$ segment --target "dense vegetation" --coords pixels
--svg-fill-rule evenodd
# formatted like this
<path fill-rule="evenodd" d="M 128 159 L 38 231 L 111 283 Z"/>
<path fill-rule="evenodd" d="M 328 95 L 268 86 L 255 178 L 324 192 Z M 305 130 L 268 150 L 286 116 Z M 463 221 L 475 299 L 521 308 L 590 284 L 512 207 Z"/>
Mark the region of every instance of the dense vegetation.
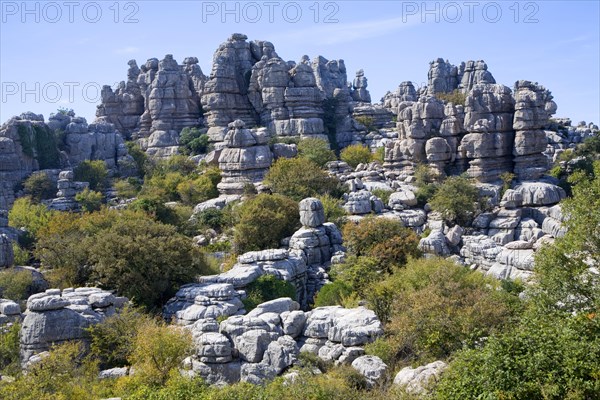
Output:
<path fill-rule="evenodd" d="M 535 282 L 526 285 L 520 282 L 493 280 L 449 260 L 421 257 L 418 235 L 398 221 L 373 216 L 348 222 L 341 204 L 342 186 L 322 168 L 336 156 L 321 139 L 303 141 L 297 158 L 277 160 L 266 177 L 274 194 L 246 194 L 243 202 L 232 203 L 221 210 L 209 208 L 191 217 L 194 204 L 217 196 L 218 170 L 180 156 L 157 162 L 136 154 L 143 178 L 110 179 L 99 162 L 83 163 L 76 174 L 92 182 L 98 191 L 114 185 L 121 200 L 133 198 L 125 208 L 109 209 L 92 189 L 79 197 L 85 212 L 80 214 L 52 212 L 38 202 L 45 198 L 45 177 L 33 176 L 25 187 L 28 197 L 18 199 L 9 214 L 10 225 L 22 229 L 19 258 L 38 262 L 53 287 L 101 285 L 131 298 L 135 305 L 89 329 L 89 349 L 77 342 L 60 345 L 26 374 L 21 374 L 18 362 L 18 324 L 0 333 L 0 373 L 16 377 L 14 381 L 0 380 L 0 399 L 80 399 L 118 397 L 138 399 L 411 399 L 401 388 L 385 385 L 367 390 L 364 379 L 349 366 L 336 366 L 304 353 L 300 357 L 295 380 L 276 379 L 264 385 L 236 384 L 224 388 L 210 387 L 200 379 L 179 373 L 183 360 L 193 352 L 193 342 L 186 330 L 166 324 L 156 318 L 161 306 L 181 284 L 194 281 L 197 275 L 217 272 L 216 267 L 227 268 L 231 258 L 219 265 L 205 256 L 211 252 L 224 252 L 232 256 L 248 251 L 277 247 L 299 227 L 298 200 L 317 195 L 323 202 L 327 219 L 339 223 L 348 251 L 344 260 L 330 269 L 331 283 L 324 286 L 314 300 L 314 306 L 335 305 L 354 307 L 361 303 L 374 310 L 384 325 L 385 336 L 366 346 L 366 352 L 380 357 L 390 366 L 390 377 L 406 365 L 417 366 L 441 359 L 450 365 L 438 384 L 430 386 L 429 399 L 594 399 L 600 392 L 600 279 L 590 266 L 600 264 L 600 161 L 596 161 L 597 143 L 592 140 L 573 152 L 583 157 L 586 167 L 565 169 L 562 177 L 574 195 L 563 206 L 569 233 L 536 253 Z M 439 178 L 426 167 L 417 167 L 418 203 L 428 204 L 449 223 L 467 225 L 485 206 L 475 187 L 466 177 Z M 247 310 L 269 299 L 295 296 L 294 286 L 267 275 L 252 283 L 244 303 Z M 0 286 L 5 297 L 22 300 L 29 294 L 31 274 L 9 270 L 0 273 Z M 130 365 L 136 374 L 100 381 L 97 377 L 100 369 Z M 374 159 L 357 146 L 341 156 L 355 164 Z M 200 151 L 196 146 L 204 134 L 190 130 L 189 154 Z M 215 239 L 203 247 L 193 246 L 191 238 L 200 234 Z M 511 176 L 504 177 L 510 186 Z"/>

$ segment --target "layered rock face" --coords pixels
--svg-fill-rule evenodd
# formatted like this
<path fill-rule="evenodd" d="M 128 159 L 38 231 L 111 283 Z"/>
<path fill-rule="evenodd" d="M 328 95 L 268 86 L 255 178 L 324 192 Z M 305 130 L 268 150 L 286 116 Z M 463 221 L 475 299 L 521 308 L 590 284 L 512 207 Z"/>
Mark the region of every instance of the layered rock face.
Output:
<path fill-rule="evenodd" d="M 362 307 L 354 309 L 346 309 L 339 307 L 321 307 L 308 312 L 299 311 L 299 304 L 288 298 L 282 298 L 261 304 L 248 314 L 229 317 L 219 324 L 212 318 L 201 319 L 188 326 L 193 335 L 195 346 L 195 354 L 184 361 L 190 375 L 198 375 L 210 384 L 232 384 L 240 381 L 259 384 L 280 374 L 296 363 L 300 352 L 310 352 L 327 361 L 333 361 L 337 364 L 352 364 L 356 369 L 376 382 L 381 374 L 387 367 L 382 362 L 375 368 L 366 368 L 366 366 L 375 366 L 375 360 L 360 359 L 364 352 L 363 345 L 371 342 L 384 333 L 380 322 L 373 312 Z"/>
<path fill-rule="evenodd" d="M 65 171 L 61 171 L 58 178 L 57 187 L 58 191 L 55 198 L 50 200 L 47 205 L 49 209 L 60 211 L 79 211 L 80 209 L 79 203 L 75 199 L 76 195 L 89 187 L 89 182 L 80 182 L 74 181 L 74 175 L 73 171 L 67 170 Z"/>
<path fill-rule="evenodd" d="M 222 172 L 222 179 L 217 187 L 220 193 L 225 195 L 242 194 L 246 185 L 257 183 L 262 181 L 266 172 L 271 165 L 272 161 L 272 154 L 268 144 L 268 138 L 263 130 L 259 132 L 254 130 L 247 129 L 243 120 L 237 120 L 229 124 L 230 129 L 224 139 L 224 147 L 218 159 L 219 167 Z"/>
<path fill-rule="evenodd" d="M 477 84 L 495 84 L 496 82 L 493 76 L 488 70 L 487 64 L 483 60 L 463 62 L 458 66 L 453 65 L 447 61 L 444 61 L 441 57 L 436 60 L 431 62 L 428 74 L 428 84 L 427 88 L 430 95 L 438 93 L 447 93 L 459 89 L 464 92 L 468 92 Z"/>
<path fill-rule="evenodd" d="M 547 158 L 543 155 L 548 143 L 544 129 L 548 124 L 550 116 L 556 112 L 557 106 L 548 90 L 538 84 L 527 81 L 517 81 L 514 88 L 515 104 L 515 110 L 513 122 L 513 128 L 516 132 L 513 152 L 515 165 L 514 171 L 519 180 L 527 180 L 538 179 L 546 172 L 549 167 Z"/>
<path fill-rule="evenodd" d="M 126 304 L 127 298 L 117 297 L 109 292 L 95 288 L 78 288 L 76 289 L 50 289 L 30 297 L 27 302 L 27 307 L 20 331 L 20 340 L 21 362 L 24 367 L 37 354 L 49 350 L 52 345 L 74 340 L 86 340 L 85 329 L 90 326 L 100 322 L 117 311 Z"/>
<path fill-rule="evenodd" d="M 144 98 L 138 80 L 141 71 L 134 59 L 128 62 L 129 67 L 127 75 L 127 81 L 121 81 L 117 89 L 114 92 L 111 87 L 107 85 L 103 86 L 101 92 L 101 104 L 97 106 L 96 114 L 97 122 L 105 122 L 112 123 L 120 133 L 129 139 L 134 131 L 138 130 L 140 117 L 144 112 Z"/>

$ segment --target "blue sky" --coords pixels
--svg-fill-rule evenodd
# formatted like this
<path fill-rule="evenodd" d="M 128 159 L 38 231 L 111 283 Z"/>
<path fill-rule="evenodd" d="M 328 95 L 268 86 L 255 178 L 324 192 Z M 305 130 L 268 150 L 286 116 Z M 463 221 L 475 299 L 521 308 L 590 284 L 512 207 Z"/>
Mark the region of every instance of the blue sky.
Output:
<path fill-rule="evenodd" d="M 29 2 L 1 0 L 0 51 L 0 122 L 26 111 L 42 113 L 46 118 L 59 107 L 71 108 L 92 122 L 99 99 L 98 89 L 105 84 L 115 85 L 126 78 L 127 60 L 136 59 L 139 66 L 151 57 L 163 58 L 165 54 L 172 54 L 179 63 L 187 56 L 197 56 L 204 73 L 209 75 L 214 50 L 234 32 L 244 33 L 251 39 L 271 40 L 282 59 L 298 61 L 305 54 L 312 58 L 318 55 L 345 60 L 350 81 L 357 69 L 364 68 L 373 100 L 379 100 L 386 91 L 395 89 L 401 81 L 411 80 L 418 85 L 426 84 L 429 61 L 441 57 L 455 64 L 472 59 L 483 59 L 498 82 L 511 87 L 518 78 L 536 81 L 551 90 L 558 105 L 557 116 L 570 117 L 574 123 L 582 120 L 600 123 L 600 10 L 599 1 L 364 1 L 265 1 L 243 2 L 199 1 L 57 1 Z"/>

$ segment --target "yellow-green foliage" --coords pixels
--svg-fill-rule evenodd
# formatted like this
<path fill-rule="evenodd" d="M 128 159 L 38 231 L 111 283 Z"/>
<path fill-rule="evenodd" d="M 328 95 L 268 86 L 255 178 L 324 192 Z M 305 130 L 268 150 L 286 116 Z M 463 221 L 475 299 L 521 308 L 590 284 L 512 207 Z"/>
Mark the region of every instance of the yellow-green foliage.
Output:
<path fill-rule="evenodd" d="M 8 269 L 0 270 L 0 297 L 16 300 L 23 300 L 27 299 L 32 281 L 32 276 L 31 271 L 19 269 L 10 268 Z"/>
<path fill-rule="evenodd" d="M 89 182 L 89 186 L 91 190 L 102 190 L 105 186 L 108 175 L 108 171 L 105 162 L 101 160 L 85 160 L 78 165 L 74 170 L 75 181 Z"/>
<path fill-rule="evenodd" d="M 342 200 L 331 196 L 326 194 L 327 195 L 317 196 L 323 205 L 325 216 L 326 221 L 335 223 L 338 226 L 342 226 L 345 222 L 346 212 L 342 206 L 343 202 Z"/>
<path fill-rule="evenodd" d="M 234 239 L 236 251 L 239 254 L 249 251 L 271 248 L 278 248 L 280 240 L 293 234 L 299 226 L 299 213 L 298 204 L 289 198 L 278 194 L 261 194 L 244 202 L 237 210 L 239 221 L 235 226 L 235 232 Z"/>
<path fill-rule="evenodd" d="M 91 212 L 100 210 L 102 203 L 102 193 L 95 191 L 90 190 L 89 188 L 85 188 L 82 192 L 76 194 L 75 199 L 81 206 L 82 211 L 87 212 Z"/>
<path fill-rule="evenodd" d="M 0 374 L 9 376 L 16 374 L 20 371 L 20 364 L 19 355 L 20 351 L 19 340 L 19 333 L 21 326 L 18 322 L 11 325 L 4 325 L 0 330 Z"/>
<path fill-rule="evenodd" d="M 23 183 L 24 190 L 26 194 L 30 196 L 35 202 L 39 202 L 44 199 L 48 199 L 54 197 L 57 191 L 56 186 L 52 181 L 46 172 L 35 172 L 26 179 Z"/>
<path fill-rule="evenodd" d="M 191 282 L 197 274 L 208 272 L 204 258 L 199 249 L 193 246 L 189 239 L 176 232 L 175 227 L 157 222 L 143 212 L 104 210 L 79 216 L 65 213 L 56 214 L 44 229 L 37 244 L 35 253 L 44 267 L 53 269 L 53 276 L 60 279 L 57 283 L 61 285 L 83 285 L 92 282 L 117 291 L 138 303 L 150 308 L 159 305 L 173 294 L 179 284 Z"/>
<path fill-rule="evenodd" d="M 12 245 L 14 257 L 14 264 L 17 266 L 23 266 L 28 265 L 31 257 L 31 253 L 27 250 L 21 247 L 18 243 L 14 242 L 13 241 Z"/>
<path fill-rule="evenodd" d="M 135 198 L 141 189 L 141 184 L 134 178 L 130 178 L 128 179 L 123 179 L 115 181 L 113 185 L 119 197 L 123 199 Z"/>
<path fill-rule="evenodd" d="M 53 213 L 47 209 L 44 205 L 33 203 L 30 198 L 24 197 L 16 200 L 9 212 L 9 226 L 19 229 L 23 227 L 26 231 L 26 235 L 24 238 L 24 244 L 29 245 L 37 238 L 38 231 L 47 225 Z"/>
<path fill-rule="evenodd" d="M 354 118 L 357 122 L 365 126 L 367 132 L 371 132 L 375 129 L 374 120 L 372 117 L 366 116 L 359 116 Z"/>
<path fill-rule="evenodd" d="M 369 163 L 373 160 L 373 156 L 369 148 L 360 144 L 356 144 L 347 147 L 342 150 L 340 154 L 340 160 L 344 161 L 350 165 L 350 167 L 355 168 L 361 163 Z"/>
<path fill-rule="evenodd" d="M 149 385 L 155 385 L 159 386 L 165 384 L 172 373 L 176 372 L 185 357 L 191 355 L 192 349 L 192 340 L 190 331 L 185 328 L 150 320 L 144 322 L 139 326 L 133 344 L 133 349 L 130 356 L 130 361 L 136 372 L 134 379 Z"/>
<path fill-rule="evenodd" d="M 436 93 L 435 96 L 436 97 L 441 100 L 447 102 L 453 103 L 455 105 L 465 105 L 465 103 L 467 95 L 464 93 L 459 89 L 455 89 L 454 91 L 447 93 Z"/>
<path fill-rule="evenodd" d="M 270 186 L 273 191 L 299 201 L 305 198 L 319 195 L 330 194 L 335 195 L 339 190 L 339 182 L 335 177 L 331 177 L 316 164 L 308 159 L 302 158 L 296 158 L 290 159 L 280 158 L 272 165 L 265 178 L 265 183 Z"/>
<path fill-rule="evenodd" d="M 438 188 L 430 200 L 430 204 L 432 209 L 440 213 L 445 220 L 463 225 L 467 223 L 472 219 L 479 207 L 480 199 L 478 189 L 468 178 L 461 176 L 453 176 L 446 179 Z"/>
<path fill-rule="evenodd" d="M 334 152 L 330 148 L 329 143 L 327 140 L 316 138 L 308 138 L 301 140 L 298 144 L 298 156 L 312 161 L 320 167 L 324 167 L 327 162 L 336 160 L 337 158 Z"/>

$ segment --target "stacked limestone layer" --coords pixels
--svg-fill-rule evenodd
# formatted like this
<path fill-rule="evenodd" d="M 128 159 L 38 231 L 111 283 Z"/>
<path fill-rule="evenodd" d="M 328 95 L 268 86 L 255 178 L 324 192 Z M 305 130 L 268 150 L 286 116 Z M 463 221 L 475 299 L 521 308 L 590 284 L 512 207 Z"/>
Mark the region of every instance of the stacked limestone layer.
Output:
<path fill-rule="evenodd" d="M 437 93 L 447 93 L 459 89 L 464 92 L 468 92 L 477 84 L 495 84 L 496 82 L 492 75 L 488 70 L 487 64 L 483 60 L 462 62 L 459 66 L 455 66 L 439 57 L 437 60 L 430 62 L 430 68 L 428 74 L 428 81 L 427 90 L 430 95 L 434 95 Z"/>
<path fill-rule="evenodd" d="M 42 293 L 36 294 L 29 297 L 20 332 L 20 347 L 21 361 L 24 366 L 37 354 L 47 351 L 53 345 L 75 340 L 86 340 L 86 328 L 102 321 L 107 317 L 112 315 L 126 304 L 127 299 L 123 297 L 117 297 L 107 291 L 95 288 L 62 289 L 50 289 Z"/>
<path fill-rule="evenodd" d="M 79 211 L 80 209 L 79 203 L 76 201 L 75 196 L 90 186 L 88 182 L 80 182 L 74 181 L 74 174 L 72 170 L 60 171 L 57 185 L 58 192 L 57 190 L 56 198 L 50 200 L 47 205 L 49 209 L 60 211 Z"/>
<path fill-rule="evenodd" d="M 224 138 L 224 146 L 218 160 L 222 176 L 222 180 L 217 187 L 220 193 L 224 195 L 243 194 L 245 186 L 261 182 L 272 162 L 272 154 L 268 144 L 268 138 L 263 130 L 260 132 L 246 128 L 243 120 L 237 120 L 229 124 L 230 129 Z"/>
<path fill-rule="evenodd" d="M 339 306 L 318 308 L 308 312 L 300 311 L 298 303 L 288 298 L 281 298 L 261 304 L 247 314 L 232 316 L 219 323 L 213 318 L 200 319 L 188 327 L 192 333 L 196 352 L 184 362 L 191 376 L 200 376 L 210 384 L 231 384 L 239 381 L 260 384 L 265 380 L 272 379 L 296 363 L 300 352 L 309 352 L 327 361 L 350 364 L 359 369 L 361 363 L 356 361 L 364 355 L 364 345 L 373 341 L 384 333 L 382 327 L 374 312 L 361 307 L 354 309 L 345 309 Z"/>
<path fill-rule="evenodd" d="M 150 59 L 143 68 L 138 77 L 138 83 L 145 100 L 144 105 L 144 112 L 140 118 L 140 128 L 135 137 L 142 138 L 142 146 L 149 154 L 159 157 L 167 157 L 177 153 L 180 131 L 187 127 L 198 127 L 201 123 L 201 106 L 198 101 L 198 96 L 194 82 L 189 74 L 174 60 L 172 55 L 167 54 L 163 60 Z"/>
<path fill-rule="evenodd" d="M 557 106 L 548 90 L 536 83 L 520 80 L 515 83 L 514 94 L 516 102 L 513 123 L 513 128 L 516 132 L 513 152 L 515 165 L 513 170 L 519 180 L 532 180 L 539 179 L 549 168 L 548 161 L 544 154 L 548 143 L 544 129 L 548 125 L 550 116 L 556 112 Z"/>
<path fill-rule="evenodd" d="M 512 117 L 514 113 L 514 101 L 510 89 L 504 85 L 482 84 L 476 84 L 468 94 L 466 100 L 464 122 L 464 130 L 468 133 L 461 139 L 457 154 L 458 163 L 463 165 L 469 175 L 481 182 L 495 182 L 503 172 L 512 172 L 512 153 L 514 138 L 514 132 L 512 128 Z"/>
<path fill-rule="evenodd" d="M 112 123 L 120 133 L 127 138 L 131 137 L 132 133 L 138 129 L 140 116 L 144 113 L 144 99 L 141 88 L 137 81 L 141 71 L 134 59 L 128 62 L 129 67 L 127 75 L 127 82 L 123 81 L 120 82 L 118 88 L 113 91 L 111 87 L 107 85 L 103 86 L 101 92 L 101 104 L 97 106 L 96 115 L 98 121 Z"/>

